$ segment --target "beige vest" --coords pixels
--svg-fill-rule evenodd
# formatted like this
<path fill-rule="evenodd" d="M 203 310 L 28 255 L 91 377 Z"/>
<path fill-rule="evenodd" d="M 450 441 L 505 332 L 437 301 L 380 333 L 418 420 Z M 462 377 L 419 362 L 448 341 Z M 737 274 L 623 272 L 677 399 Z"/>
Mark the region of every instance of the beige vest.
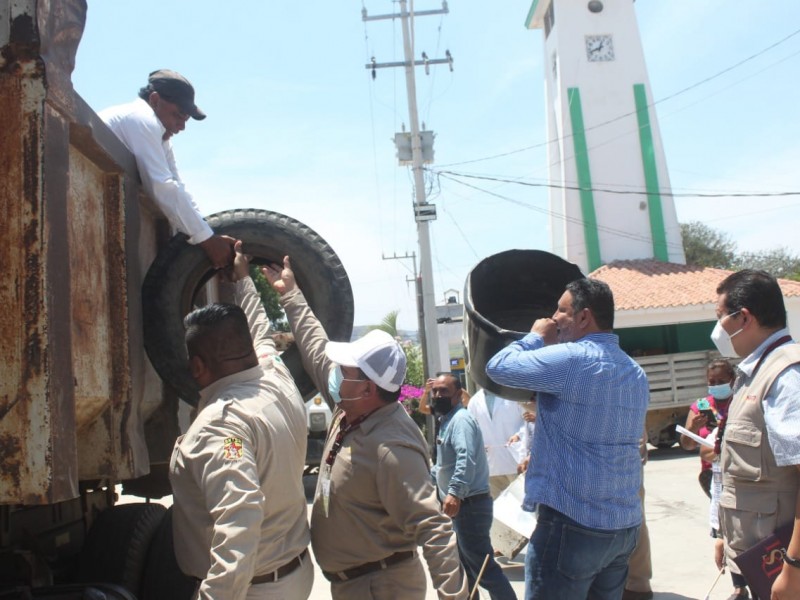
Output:
<path fill-rule="evenodd" d="M 794 520 L 800 480 L 798 469 L 793 466 L 781 467 L 777 465 L 769 443 L 762 402 L 779 374 L 791 365 L 800 363 L 800 344 L 787 344 L 776 349 L 768 355 L 752 378 L 744 377 L 743 385 L 736 393 L 731 405 L 725 426 L 721 455 L 723 486 L 720 502 L 720 524 L 725 539 L 726 555 L 731 558 L 743 552 L 773 532 L 778 527 Z M 736 565 L 729 559 L 728 566 L 738 572 Z"/>

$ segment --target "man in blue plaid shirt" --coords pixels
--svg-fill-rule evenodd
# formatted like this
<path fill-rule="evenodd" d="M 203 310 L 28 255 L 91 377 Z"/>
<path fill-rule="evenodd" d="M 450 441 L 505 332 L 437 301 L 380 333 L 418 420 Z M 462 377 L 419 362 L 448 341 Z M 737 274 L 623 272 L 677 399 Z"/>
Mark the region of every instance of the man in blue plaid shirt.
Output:
<path fill-rule="evenodd" d="M 537 522 L 526 555 L 526 600 L 591 598 L 601 600 L 619 600 L 623 593 L 629 557 L 635 547 L 642 518 L 638 492 L 641 481 L 639 447 L 650 391 L 643 369 L 620 349 L 618 338 L 613 332 L 614 301 L 610 288 L 599 280 L 581 279 L 568 283 L 552 318 L 537 319 L 528 335 L 499 352 L 487 363 L 487 374 L 499 384 L 535 391 L 538 395 L 537 420 L 533 443 L 531 473 L 526 483 L 526 498 L 537 503 Z"/>

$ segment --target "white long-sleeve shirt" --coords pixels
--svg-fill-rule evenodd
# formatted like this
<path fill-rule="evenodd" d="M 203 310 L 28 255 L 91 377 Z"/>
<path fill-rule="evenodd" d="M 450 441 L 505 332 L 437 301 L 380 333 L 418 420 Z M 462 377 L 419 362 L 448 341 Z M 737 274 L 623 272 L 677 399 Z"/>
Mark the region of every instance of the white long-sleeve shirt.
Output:
<path fill-rule="evenodd" d="M 513 435 L 518 432 L 523 423 L 521 406 L 519 402 L 510 401 L 494 395 L 494 401 L 491 414 L 486 402 L 486 395 L 491 393 L 484 390 L 480 390 L 471 397 L 467 407 L 469 412 L 477 421 L 481 430 L 487 451 L 487 457 L 491 476 L 512 474 L 516 476 L 519 457 L 517 452 L 508 446 L 508 439 Z"/>
<path fill-rule="evenodd" d="M 135 157 L 142 182 L 146 190 L 169 221 L 173 228 L 187 235 L 191 244 L 197 244 L 211 237 L 214 233 L 200 212 L 190 193 L 186 189 L 179 176 L 170 140 L 162 139 L 166 130 L 148 103 L 138 97 L 134 102 L 107 108 L 99 113 L 100 117 Z"/>

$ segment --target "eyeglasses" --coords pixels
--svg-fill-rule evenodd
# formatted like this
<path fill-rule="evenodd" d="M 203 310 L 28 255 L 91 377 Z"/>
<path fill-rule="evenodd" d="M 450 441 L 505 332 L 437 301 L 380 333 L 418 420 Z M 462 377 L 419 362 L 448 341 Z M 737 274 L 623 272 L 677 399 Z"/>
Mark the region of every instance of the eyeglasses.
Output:
<path fill-rule="evenodd" d="M 734 316 L 740 313 L 741 309 L 722 315 L 717 315 L 718 322 L 719 321 L 721 321 L 726 318 Z"/>

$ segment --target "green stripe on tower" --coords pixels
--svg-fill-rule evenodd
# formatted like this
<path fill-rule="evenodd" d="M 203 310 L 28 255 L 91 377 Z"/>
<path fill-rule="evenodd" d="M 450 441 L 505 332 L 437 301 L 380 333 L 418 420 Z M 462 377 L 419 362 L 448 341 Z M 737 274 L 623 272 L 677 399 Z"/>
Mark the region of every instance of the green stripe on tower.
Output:
<path fill-rule="evenodd" d="M 602 266 L 601 260 L 597 221 L 592 188 L 589 158 L 582 112 L 579 88 L 568 88 L 567 90 L 575 158 L 580 195 L 582 218 L 584 229 L 584 241 L 586 249 L 588 271 L 591 272 Z"/>
<path fill-rule="evenodd" d="M 645 87 L 643 84 L 634 84 L 633 89 L 634 93 L 644 174 L 647 193 L 650 224 L 654 256 L 657 260 L 668 262 L 669 258 L 658 175 L 655 152 Z"/>
<path fill-rule="evenodd" d="M 540 0 L 533 0 L 533 1 L 525 21 L 525 25 L 527 28 L 531 28 L 531 23 L 532 19 Z"/>

